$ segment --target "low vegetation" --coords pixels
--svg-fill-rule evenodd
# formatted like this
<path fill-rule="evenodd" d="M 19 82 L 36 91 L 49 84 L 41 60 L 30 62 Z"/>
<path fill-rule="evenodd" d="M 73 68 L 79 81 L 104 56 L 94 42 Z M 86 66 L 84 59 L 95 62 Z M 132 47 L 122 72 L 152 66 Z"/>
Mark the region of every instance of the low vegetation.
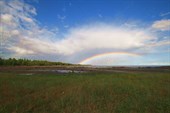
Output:
<path fill-rule="evenodd" d="M 31 75 L 24 73 L 4 72 L 0 72 L 0 113 L 168 113 L 170 110 L 170 79 L 169 72 L 150 72 L 145 72 L 123 73 L 113 72 L 100 72 L 72 73 L 63 74 L 59 73 L 50 73 L 52 74 L 44 73 L 39 73 Z"/>

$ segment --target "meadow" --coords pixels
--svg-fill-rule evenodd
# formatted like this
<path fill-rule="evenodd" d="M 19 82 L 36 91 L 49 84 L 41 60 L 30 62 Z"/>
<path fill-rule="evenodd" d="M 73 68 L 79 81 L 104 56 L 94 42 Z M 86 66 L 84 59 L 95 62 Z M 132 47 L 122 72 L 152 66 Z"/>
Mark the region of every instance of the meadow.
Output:
<path fill-rule="evenodd" d="M 168 113 L 170 110 L 170 71 L 160 71 L 156 72 L 152 71 L 135 71 L 127 73 L 128 72 L 108 72 L 96 71 L 80 73 L 48 73 L 40 72 L 32 74 L 26 74 L 26 72 L 5 71 L 0 70 L 0 113 Z"/>

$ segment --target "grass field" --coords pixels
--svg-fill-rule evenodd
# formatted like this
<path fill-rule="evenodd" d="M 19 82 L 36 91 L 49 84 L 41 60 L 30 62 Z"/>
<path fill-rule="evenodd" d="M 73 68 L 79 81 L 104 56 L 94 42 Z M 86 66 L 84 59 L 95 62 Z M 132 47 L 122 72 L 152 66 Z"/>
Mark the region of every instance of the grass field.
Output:
<path fill-rule="evenodd" d="M 39 73 L 32 75 L 28 75 L 23 73 L 7 72 L 0 72 L 0 113 L 166 113 L 170 112 L 170 78 L 169 71 L 161 72 L 150 72 L 146 72 L 122 73 L 116 72 L 97 72 L 75 73 L 63 74 L 43 73 Z"/>

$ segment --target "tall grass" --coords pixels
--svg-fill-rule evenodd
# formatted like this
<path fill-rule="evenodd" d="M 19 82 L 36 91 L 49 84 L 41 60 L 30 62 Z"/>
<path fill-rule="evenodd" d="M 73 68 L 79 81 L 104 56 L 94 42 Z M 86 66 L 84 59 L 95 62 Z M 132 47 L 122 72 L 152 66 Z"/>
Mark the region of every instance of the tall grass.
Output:
<path fill-rule="evenodd" d="M 142 73 L 99 73 L 95 73 L 63 74 L 48 74 L 23 75 L 11 73 L 0 73 L 0 113 L 168 113 L 170 110 L 170 78 L 169 73 L 156 73 L 152 72 Z"/>

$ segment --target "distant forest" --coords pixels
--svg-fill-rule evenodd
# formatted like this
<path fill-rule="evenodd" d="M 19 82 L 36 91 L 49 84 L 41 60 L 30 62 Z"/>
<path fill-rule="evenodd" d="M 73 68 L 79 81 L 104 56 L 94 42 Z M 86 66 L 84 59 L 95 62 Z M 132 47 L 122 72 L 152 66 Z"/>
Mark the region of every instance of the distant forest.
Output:
<path fill-rule="evenodd" d="M 42 60 L 35 60 L 21 59 L 17 59 L 13 58 L 5 59 L 0 58 L 0 66 L 46 66 L 61 65 L 72 65 L 72 64 L 60 62 L 53 62 Z"/>

